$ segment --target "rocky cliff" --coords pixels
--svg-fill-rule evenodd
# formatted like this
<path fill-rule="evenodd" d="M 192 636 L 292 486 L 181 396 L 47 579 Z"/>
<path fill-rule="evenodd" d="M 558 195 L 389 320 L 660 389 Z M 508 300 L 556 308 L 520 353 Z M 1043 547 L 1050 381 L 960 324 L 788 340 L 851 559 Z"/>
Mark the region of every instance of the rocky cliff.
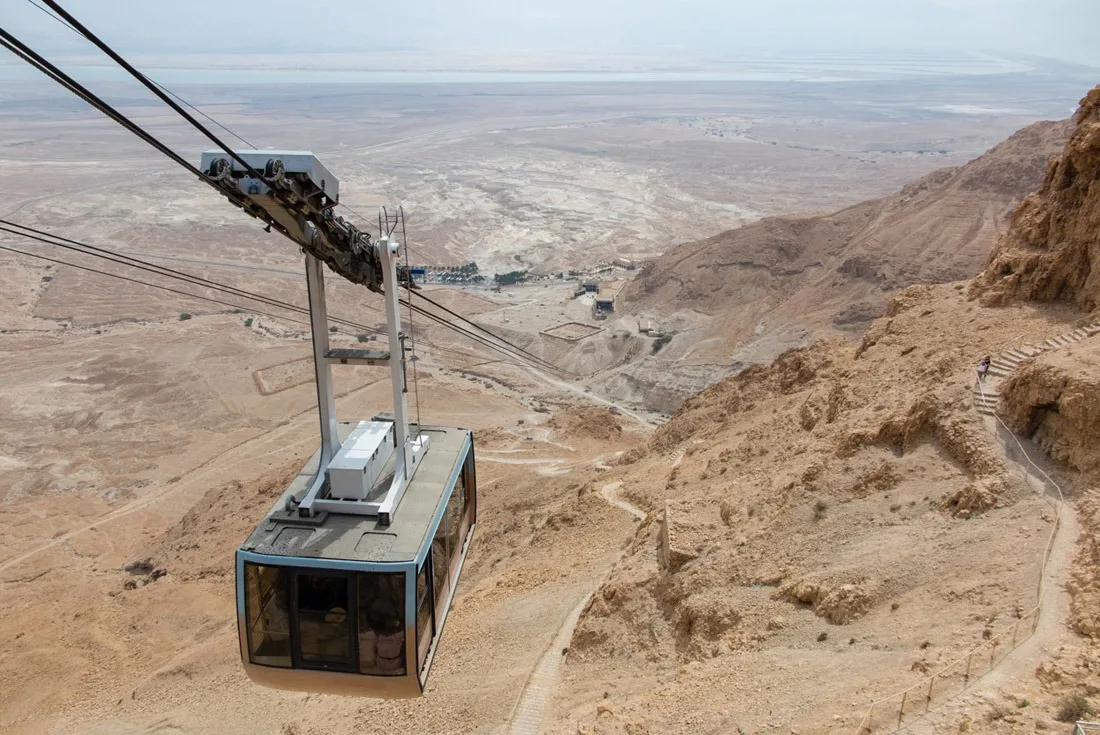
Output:
<path fill-rule="evenodd" d="M 993 252 L 989 266 L 974 287 L 974 292 L 988 305 L 1004 304 L 1012 300 L 1052 301 L 1068 302 L 1086 310 L 1095 309 L 1100 303 L 1100 87 L 1096 87 L 1084 98 L 1075 119 L 1075 129 L 1061 156 L 1049 164 L 1041 189 L 1027 198 L 1014 214 L 1010 231 L 1000 241 Z"/>
<path fill-rule="evenodd" d="M 1002 415 L 1017 433 L 1030 438 L 1061 463 L 1079 471 L 1091 478 L 1100 479 L 1100 352 L 1100 336 L 1095 335 L 1079 345 L 1042 355 L 1023 365 L 1000 386 L 1003 401 Z"/>

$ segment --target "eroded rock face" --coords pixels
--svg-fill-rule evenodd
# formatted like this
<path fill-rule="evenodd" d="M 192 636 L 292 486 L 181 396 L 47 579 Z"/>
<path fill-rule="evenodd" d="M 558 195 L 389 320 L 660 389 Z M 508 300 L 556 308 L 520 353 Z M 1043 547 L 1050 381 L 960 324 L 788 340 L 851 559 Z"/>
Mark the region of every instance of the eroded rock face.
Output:
<path fill-rule="evenodd" d="M 1081 530 L 1078 540 L 1078 550 L 1070 581 L 1066 587 L 1071 594 L 1071 605 L 1070 626 L 1080 634 L 1100 641 L 1100 493 L 1094 491 L 1079 499 L 1078 507 Z"/>
<path fill-rule="evenodd" d="M 876 596 L 867 590 L 875 585 L 862 580 L 854 583 L 822 583 L 806 581 L 792 582 L 777 590 L 777 598 L 810 606 L 817 615 L 836 625 L 845 625 L 865 615 L 872 608 Z"/>
<path fill-rule="evenodd" d="M 1014 214 L 1011 227 L 995 248 L 988 267 L 974 284 L 972 294 L 980 297 L 985 305 L 999 305 L 1015 300 L 1062 301 L 1090 311 L 1100 305 L 1100 87 L 1096 87 L 1084 98 L 1075 119 L 1076 127 L 1061 157 L 1051 160 L 1042 188 L 1024 200 Z"/>
<path fill-rule="evenodd" d="M 1000 388 L 1004 403 L 1003 415 L 1012 428 L 1023 435 L 1031 438 L 1055 459 L 1093 478 L 1100 478 L 1100 336 L 1094 336 L 1072 348 L 1043 355 L 1021 366 Z"/>

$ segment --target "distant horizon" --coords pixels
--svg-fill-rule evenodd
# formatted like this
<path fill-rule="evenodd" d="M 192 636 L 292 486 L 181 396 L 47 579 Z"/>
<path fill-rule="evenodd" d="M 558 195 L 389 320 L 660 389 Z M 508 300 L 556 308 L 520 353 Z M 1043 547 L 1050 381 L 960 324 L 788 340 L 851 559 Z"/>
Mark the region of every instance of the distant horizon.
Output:
<path fill-rule="evenodd" d="M 896 49 L 753 54 L 744 53 L 689 59 L 670 56 L 624 54 L 596 56 L 581 54 L 534 53 L 523 57 L 502 57 L 474 52 L 463 57 L 413 52 L 259 54 L 251 52 L 131 54 L 130 58 L 139 68 L 166 83 L 234 84 L 265 83 L 433 83 L 675 81 L 768 82 L 855 82 L 1026 73 L 1051 66 L 1070 65 L 1084 74 L 1100 68 L 1029 54 L 1001 54 L 985 51 Z M 53 60 L 78 78 L 87 81 L 125 81 L 128 77 L 108 58 L 99 54 L 57 55 Z M 0 62 L 0 81 L 36 80 L 40 74 L 13 57 Z"/>

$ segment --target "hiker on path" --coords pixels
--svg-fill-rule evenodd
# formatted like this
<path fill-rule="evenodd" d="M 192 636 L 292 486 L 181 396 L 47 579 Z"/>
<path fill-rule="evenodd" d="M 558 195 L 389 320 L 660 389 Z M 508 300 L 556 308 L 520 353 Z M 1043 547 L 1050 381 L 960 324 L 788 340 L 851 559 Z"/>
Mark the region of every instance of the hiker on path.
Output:
<path fill-rule="evenodd" d="M 983 381 L 991 363 L 991 357 L 987 354 L 980 362 L 977 369 L 978 382 Z"/>

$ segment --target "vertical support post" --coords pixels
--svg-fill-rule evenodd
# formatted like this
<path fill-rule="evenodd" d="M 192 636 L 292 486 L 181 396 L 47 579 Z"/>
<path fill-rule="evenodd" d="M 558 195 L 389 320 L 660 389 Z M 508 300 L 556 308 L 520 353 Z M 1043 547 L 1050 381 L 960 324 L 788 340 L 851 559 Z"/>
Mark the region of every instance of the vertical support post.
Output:
<path fill-rule="evenodd" d="M 933 683 L 934 685 L 935 675 L 930 678 L 929 685 L 927 694 L 925 712 L 929 712 L 930 704 L 932 699 Z"/>
<path fill-rule="evenodd" d="M 327 311 L 324 287 L 323 262 L 307 252 L 305 260 L 310 321 L 321 437 L 320 455 L 317 470 L 298 508 L 299 515 L 310 518 L 313 514 L 313 501 L 322 495 L 328 466 L 341 447 L 337 429 L 331 368 L 325 357 L 329 349 Z"/>
<path fill-rule="evenodd" d="M 400 331 L 399 294 L 396 266 L 401 244 L 387 236 L 374 243 L 382 266 L 386 308 L 388 337 L 390 350 L 390 366 L 393 398 L 396 449 L 393 479 L 384 499 L 378 506 L 379 523 L 389 525 L 401 499 L 429 446 L 429 437 L 417 428 L 417 435 L 410 440 L 403 349 L 403 336 Z"/>
<path fill-rule="evenodd" d="M 901 703 L 899 708 L 898 721 L 898 730 L 900 730 L 902 726 L 903 719 L 905 706 L 908 692 L 904 692 Z"/>
<path fill-rule="evenodd" d="M 322 452 L 320 472 L 323 473 L 332 457 L 339 451 L 340 443 L 337 432 L 331 367 L 324 357 L 329 349 L 327 311 L 324 285 L 323 262 L 307 252 L 305 261 L 316 383 L 321 433 L 321 448 Z"/>
<path fill-rule="evenodd" d="M 399 253 L 400 244 L 388 237 L 384 237 L 375 244 L 382 266 L 388 342 L 390 354 L 390 363 L 394 416 L 396 449 L 398 453 L 396 459 L 394 480 L 404 483 L 408 478 L 407 471 L 411 463 L 410 450 L 408 443 L 408 415 L 406 395 L 407 389 L 405 384 L 402 336 L 400 330 L 399 291 L 396 275 L 396 264 Z"/>

